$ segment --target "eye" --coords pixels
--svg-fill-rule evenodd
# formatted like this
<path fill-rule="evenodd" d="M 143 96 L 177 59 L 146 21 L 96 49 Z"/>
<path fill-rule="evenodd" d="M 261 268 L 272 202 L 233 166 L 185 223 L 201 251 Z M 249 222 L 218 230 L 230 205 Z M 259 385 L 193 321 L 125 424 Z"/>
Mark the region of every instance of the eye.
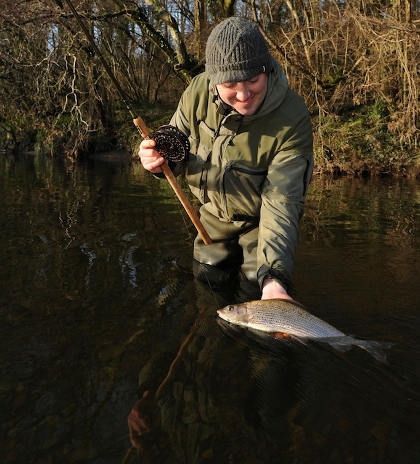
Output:
<path fill-rule="evenodd" d="M 229 305 L 227 309 L 229 310 L 227 311 L 233 311 L 234 310 L 234 306 L 233 305 Z"/>
<path fill-rule="evenodd" d="M 236 84 L 235 82 L 225 82 L 227 83 L 223 83 L 220 85 L 224 88 L 229 89 L 233 88 Z"/>

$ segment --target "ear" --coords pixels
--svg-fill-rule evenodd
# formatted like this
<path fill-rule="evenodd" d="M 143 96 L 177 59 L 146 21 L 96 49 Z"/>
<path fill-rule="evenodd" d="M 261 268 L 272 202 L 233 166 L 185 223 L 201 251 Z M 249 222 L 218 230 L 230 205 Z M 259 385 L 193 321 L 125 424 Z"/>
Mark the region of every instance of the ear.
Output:
<path fill-rule="evenodd" d="M 212 94 L 212 100 L 214 104 L 220 97 L 216 84 L 209 84 L 209 89 L 211 96 Z"/>

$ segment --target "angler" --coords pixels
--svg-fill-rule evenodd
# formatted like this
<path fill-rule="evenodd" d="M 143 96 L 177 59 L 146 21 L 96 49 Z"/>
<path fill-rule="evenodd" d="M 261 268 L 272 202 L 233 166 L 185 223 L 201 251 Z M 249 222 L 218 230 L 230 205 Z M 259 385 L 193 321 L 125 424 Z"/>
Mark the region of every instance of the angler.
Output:
<path fill-rule="evenodd" d="M 213 242 L 207 246 L 199 234 L 194 243 L 194 259 L 203 271 L 205 281 L 214 269 L 224 270 L 227 281 L 239 266 L 241 274 L 251 281 L 258 282 L 263 298 L 291 298 L 288 294 L 300 220 L 313 166 L 312 130 L 309 113 L 302 99 L 289 88 L 287 79 L 280 66 L 270 53 L 266 42 L 255 23 L 239 17 L 231 17 L 218 24 L 212 31 L 206 44 L 206 71 L 195 77 L 182 96 L 177 109 L 170 122 L 188 137 L 191 149 L 186 160 L 171 166 L 175 174 L 184 174 L 191 190 L 201 203 L 200 219 Z M 159 176 L 165 160 L 157 151 L 153 140 L 144 140 L 140 145 L 139 155 L 144 168 Z"/>

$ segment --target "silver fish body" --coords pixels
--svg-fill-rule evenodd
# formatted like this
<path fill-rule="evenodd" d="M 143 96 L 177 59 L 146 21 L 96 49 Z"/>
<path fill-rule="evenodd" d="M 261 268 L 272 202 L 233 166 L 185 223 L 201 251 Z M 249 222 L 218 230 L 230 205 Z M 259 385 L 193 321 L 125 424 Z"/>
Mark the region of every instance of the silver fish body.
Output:
<path fill-rule="evenodd" d="M 229 322 L 266 332 L 281 332 L 300 337 L 317 338 L 338 337 L 345 336 L 345 334 L 324 321 L 308 312 L 305 308 L 297 303 L 288 300 L 278 299 L 271 299 L 269 300 L 257 300 L 234 305 L 229 305 L 218 311 L 218 315 L 223 319 Z"/>
<path fill-rule="evenodd" d="M 219 317 L 231 323 L 265 332 L 274 333 L 278 332 L 296 337 L 300 339 L 313 339 L 325 342 L 342 351 L 346 351 L 353 345 L 357 346 L 368 352 L 377 360 L 381 362 L 386 362 L 386 356 L 384 349 L 390 348 L 391 344 L 374 341 L 362 340 L 347 335 L 321 319 L 313 315 L 298 303 L 282 299 L 271 299 L 267 300 L 257 300 L 228 306 L 217 311 Z"/>

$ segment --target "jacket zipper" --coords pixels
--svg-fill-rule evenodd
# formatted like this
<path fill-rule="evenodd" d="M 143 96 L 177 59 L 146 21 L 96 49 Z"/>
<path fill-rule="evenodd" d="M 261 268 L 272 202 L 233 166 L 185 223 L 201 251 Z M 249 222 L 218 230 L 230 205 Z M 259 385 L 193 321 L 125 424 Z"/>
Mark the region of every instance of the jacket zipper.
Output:
<path fill-rule="evenodd" d="M 243 173 L 250 174 L 265 175 L 268 173 L 268 169 L 259 169 L 247 168 L 236 165 L 235 166 L 231 160 L 226 166 L 225 169 L 225 173 L 226 171 L 235 170 Z"/>

